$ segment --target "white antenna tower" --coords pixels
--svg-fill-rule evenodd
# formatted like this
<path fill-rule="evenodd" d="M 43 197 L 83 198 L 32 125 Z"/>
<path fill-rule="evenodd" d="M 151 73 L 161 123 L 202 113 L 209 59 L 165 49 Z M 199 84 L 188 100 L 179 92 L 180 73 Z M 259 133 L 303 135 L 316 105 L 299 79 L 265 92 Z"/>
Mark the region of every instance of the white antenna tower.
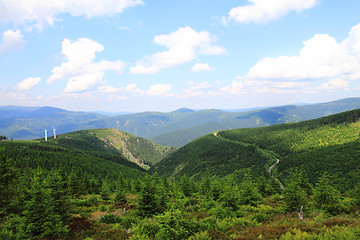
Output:
<path fill-rule="evenodd" d="M 45 128 L 45 141 L 47 141 L 47 130 Z"/>
<path fill-rule="evenodd" d="M 55 140 L 56 138 L 56 131 L 55 133 L 56 129 L 53 127 L 52 126 L 54 137 Z"/>

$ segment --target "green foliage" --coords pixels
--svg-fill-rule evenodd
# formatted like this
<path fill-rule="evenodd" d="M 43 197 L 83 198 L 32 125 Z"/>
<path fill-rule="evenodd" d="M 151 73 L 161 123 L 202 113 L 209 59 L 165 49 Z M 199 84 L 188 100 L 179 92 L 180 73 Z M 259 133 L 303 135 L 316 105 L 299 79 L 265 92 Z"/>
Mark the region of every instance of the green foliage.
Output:
<path fill-rule="evenodd" d="M 141 192 L 141 198 L 139 202 L 138 215 L 144 217 L 151 217 L 158 212 L 158 202 L 156 196 L 157 196 L 156 189 L 152 182 L 151 182 L 149 178 L 146 178 L 145 181 L 143 188 Z"/>
<path fill-rule="evenodd" d="M 57 189 L 62 187 L 55 179 L 59 180 L 58 176 L 52 177 L 52 182 L 50 179 L 50 185 L 48 185 L 40 173 L 32 177 L 28 187 L 25 191 L 25 195 L 24 199 L 22 212 L 18 215 L 16 215 L 8 221 L 8 225 L 18 222 L 12 229 L 15 234 L 15 239 L 37 239 L 54 236 L 64 236 L 68 231 L 64 224 L 64 220 L 68 219 L 69 215 L 69 209 L 66 207 L 69 202 L 66 195 L 60 196 L 58 195 L 65 189 Z M 62 212 L 58 211 L 57 207 L 59 207 Z"/>
<path fill-rule="evenodd" d="M 192 232 L 192 227 L 191 223 L 185 216 L 181 210 L 177 209 L 169 209 L 171 210 L 165 212 L 162 214 L 155 217 L 156 221 L 158 222 L 160 226 L 160 230 L 156 236 L 160 239 L 186 239 Z"/>
<path fill-rule="evenodd" d="M 291 171 L 288 176 L 287 183 L 284 194 L 284 198 L 286 205 L 286 210 L 291 212 L 294 211 L 300 211 L 301 206 L 305 207 L 309 204 L 308 203 L 306 192 L 304 188 L 303 173 L 300 171 Z"/>
<path fill-rule="evenodd" d="M 315 206 L 319 209 L 323 210 L 331 214 L 337 214 L 344 210 L 344 206 L 341 205 L 341 201 L 339 197 L 340 193 L 331 185 L 330 179 L 327 173 L 325 173 L 319 178 L 319 181 L 316 185 L 316 187 L 314 193 Z"/>
<path fill-rule="evenodd" d="M 118 216 L 114 214 L 109 214 L 102 216 L 99 221 L 102 223 L 110 224 L 119 223 L 122 221 L 121 217 Z"/>
<path fill-rule="evenodd" d="M 257 186 L 254 182 L 250 176 L 246 176 L 246 177 L 242 183 L 241 182 L 240 193 L 240 203 L 245 205 L 249 205 L 256 206 L 261 203 L 263 199 L 259 191 Z"/>
<path fill-rule="evenodd" d="M 11 161 L 5 157 L 3 152 L 0 148 L 0 203 L 0 216 L 7 212 L 8 209 L 11 202 L 14 197 L 16 190 L 14 184 L 16 180 L 16 173 L 14 167 L 11 166 Z"/>
<path fill-rule="evenodd" d="M 176 150 L 176 147 L 163 146 L 154 143 L 146 139 L 135 136 L 129 133 L 123 132 L 117 129 L 93 129 L 89 130 L 84 130 L 73 132 L 58 136 L 56 142 L 62 146 L 79 151 L 90 151 L 94 154 L 104 156 L 113 161 L 117 161 L 130 166 L 134 166 L 134 163 L 142 167 L 146 167 L 148 165 L 152 165 L 158 162 L 170 153 Z"/>

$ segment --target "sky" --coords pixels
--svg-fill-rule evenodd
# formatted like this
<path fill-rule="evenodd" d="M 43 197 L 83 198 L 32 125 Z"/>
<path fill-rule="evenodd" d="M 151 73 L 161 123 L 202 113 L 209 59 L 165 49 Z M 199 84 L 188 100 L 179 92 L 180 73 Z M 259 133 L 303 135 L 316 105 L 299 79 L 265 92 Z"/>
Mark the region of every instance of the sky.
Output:
<path fill-rule="evenodd" d="M 360 97 L 360 0 L 173 0 L 169 1 L 139 0 L 0 0 L 0 105 L 51 106 L 76 111 L 102 111 L 115 112 L 172 111 L 179 108 L 206 109 L 239 109 L 305 103 L 321 103 L 351 97 Z"/>

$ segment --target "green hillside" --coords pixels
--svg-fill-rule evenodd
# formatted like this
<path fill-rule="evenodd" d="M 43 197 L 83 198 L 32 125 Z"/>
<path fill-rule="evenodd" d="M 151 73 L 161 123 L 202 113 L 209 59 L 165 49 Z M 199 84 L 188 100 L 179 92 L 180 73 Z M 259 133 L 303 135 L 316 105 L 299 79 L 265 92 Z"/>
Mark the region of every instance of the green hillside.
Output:
<path fill-rule="evenodd" d="M 72 175 L 77 175 L 77 177 L 82 179 L 84 188 L 94 188 L 90 191 L 98 192 L 102 185 L 102 181 L 106 181 L 106 179 L 113 181 L 123 178 L 126 179 L 136 179 L 143 175 L 145 171 L 137 165 L 120 156 L 115 156 L 111 154 L 97 155 L 90 151 L 83 150 L 81 151 L 56 144 L 50 141 L 46 142 L 42 141 L 0 141 L 0 151 L 4 157 L 10 161 L 12 166 L 19 170 L 17 171 L 27 173 L 41 168 L 44 172 L 59 171 L 68 178 Z"/>
<path fill-rule="evenodd" d="M 189 124 L 187 128 L 176 129 L 169 127 L 167 128 L 168 132 L 162 133 L 156 132 L 149 136 L 152 141 L 164 145 L 175 145 L 181 147 L 195 139 L 205 135 L 216 131 L 243 128 L 250 128 L 268 126 L 276 124 L 304 121 L 322 117 L 342 112 L 360 108 L 360 98 L 350 98 L 326 103 L 294 106 L 285 106 L 268 108 L 252 111 L 224 114 L 221 118 L 215 119 L 209 116 L 207 122 L 200 124 L 199 122 L 189 121 L 197 124 L 192 126 Z M 196 117 L 195 112 L 193 117 Z"/>
<path fill-rule="evenodd" d="M 129 161 L 133 162 L 144 168 L 148 168 L 159 161 L 170 153 L 176 150 L 176 147 L 163 146 L 154 143 L 146 139 L 115 129 L 92 129 L 90 130 L 83 130 L 69 133 L 58 136 L 55 142 L 60 145 L 69 148 L 83 151 L 84 150 L 95 153 L 99 155 L 111 155 L 124 157 Z"/>
<path fill-rule="evenodd" d="M 359 120 L 360 109 L 318 119 L 295 123 L 283 124 L 259 128 L 241 129 L 222 131 L 207 135 L 198 139 L 183 147 L 153 167 L 152 171 L 157 172 L 161 175 L 166 175 L 178 177 L 183 175 L 192 176 L 200 175 L 208 171 L 215 175 L 223 176 L 239 170 L 248 169 L 252 172 L 253 176 L 259 176 L 265 173 L 270 163 L 278 158 L 280 162 L 277 169 L 279 178 L 285 180 L 290 168 L 303 168 L 312 183 L 316 182 L 320 174 L 326 171 L 332 175 L 339 189 L 345 190 L 351 188 L 358 180 L 360 172 L 359 164 L 360 154 L 360 124 Z"/>

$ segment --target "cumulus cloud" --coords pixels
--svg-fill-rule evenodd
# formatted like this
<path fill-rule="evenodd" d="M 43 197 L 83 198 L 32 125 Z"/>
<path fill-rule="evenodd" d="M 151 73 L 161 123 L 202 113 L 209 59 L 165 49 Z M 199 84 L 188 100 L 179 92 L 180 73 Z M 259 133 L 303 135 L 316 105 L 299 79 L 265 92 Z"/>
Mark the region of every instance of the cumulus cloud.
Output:
<path fill-rule="evenodd" d="M 5 52 L 11 52 L 18 51 L 22 50 L 26 43 L 26 42 L 27 41 L 23 40 L 23 36 L 20 30 L 12 31 L 13 30 L 8 30 L 4 32 L 2 37 L 2 41 L 0 44 L 0 54 L 1 54 Z"/>
<path fill-rule="evenodd" d="M 328 82 L 322 84 L 321 87 L 322 89 L 329 90 L 333 90 L 345 88 L 345 89 L 348 88 L 349 82 L 344 80 L 340 78 L 335 78 L 337 79 L 333 79 Z"/>
<path fill-rule="evenodd" d="M 147 93 L 151 95 L 159 95 L 164 96 L 169 95 L 169 91 L 174 87 L 170 84 L 158 84 L 151 86 Z"/>
<path fill-rule="evenodd" d="M 194 91 L 190 89 L 186 89 L 184 90 L 185 94 L 185 97 L 189 97 L 200 96 L 204 95 L 204 91 Z"/>
<path fill-rule="evenodd" d="M 284 86 L 299 86 L 294 82 L 301 82 L 313 80 L 328 81 L 321 86 L 325 89 L 346 88 L 349 81 L 360 79 L 360 23 L 352 28 L 347 38 L 341 42 L 337 42 L 334 38 L 326 34 L 317 34 L 310 39 L 304 42 L 304 46 L 300 51 L 298 56 L 282 56 L 275 58 L 265 58 L 259 61 L 252 67 L 244 78 L 253 81 L 270 80 L 276 82 L 287 82 L 282 85 L 278 85 L 277 88 Z"/>
<path fill-rule="evenodd" d="M 160 70 L 174 67 L 180 64 L 187 63 L 197 58 L 197 56 L 202 54 L 207 55 L 216 55 L 223 54 L 226 52 L 223 48 L 212 44 L 217 40 L 210 33 L 203 31 L 198 32 L 189 27 L 185 27 L 177 29 L 178 30 L 167 35 L 159 35 L 154 37 L 154 42 L 159 45 L 165 46 L 168 50 L 166 51 L 156 53 L 150 56 L 146 56 L 138 62 L 135 66 L 130 69 L 131 73 L 138 74 L 151 74 L 159 72 Z"/>
<path fill-rule="evenodd" d="M 142 0 L 104 0 L 100 1 L 96 0 L 64 0 L 58 1 L 30 0 L 0 0 L 0 21 L 4 23 L 11 22 L 15 24 L 31 25 L 41 29 L 46 24 L 53 25 L 58 15 L 62 13 L 68 13 L 74 16 L 86 16 L 87 18 L 96 17 L 107 15 L 114 15 L 123 12 L 124 9 L 138 5 L 143 4 Z"/>
<path fill-rule="evenodd" d="M 68 80 L 65 92 L 78 92 L 87 90 L 102 84 L 105 71 L 115 71 L 121 74 L 126 64 L 120 60 L 114 61 L 108 61 L 94 62 L 95 54 L 104 50 L 104 47 L 100 44 L 90 39 L 85 38 L 81 38 L 76 41 L 72 41 L 68 39 L 63 40 L 62 45 L 62 53 L 66 58 L 67 61 L 58 66 L 54 67 L 52 70 L 52 75 L 47 79 L 47 83 L 50 84 L 59 80 Z"/>
<path fill-rule="evenodd" d="M 192 72 L 196 72 L 209 71 L 214 70 L 208 65 L 210 64 L 205 63 L 207 64 L 196 63 L 190 70 Z"/>
<path fill-rule="evenodd" d="M 26 79 L 25 79 L 21 82 L 17 84 L 16 88 L 19 90 L 28 90 L 35 86 L 39 83 L 40 83 L 41 79 L 40 77 L 34 77 L 36 78 L 30 77 Z"/>
<path fill-rule="evenodd" d="M 223 17 L 223 22 L 226 24 L 231 21 L 246 23 L 254 22 L 257 23 L 263 23 L 283 17 L 291 11 L 301 12 L 302 11 L 314 7 L 318 2 L 318 0 L 262 0 L 248 0 L 249 4 L 245 6 L 241 6 L 231 9 L 227 17 Z"/>
<path fill-rule="evenodd" d="M 141 89 L 137 87 L 137 84 L 135 83 L 131 83 L 133 84 L 128 84 L 124 89 L 124 90 L 132 93 L 136 93 L 141 92 Z"/>

